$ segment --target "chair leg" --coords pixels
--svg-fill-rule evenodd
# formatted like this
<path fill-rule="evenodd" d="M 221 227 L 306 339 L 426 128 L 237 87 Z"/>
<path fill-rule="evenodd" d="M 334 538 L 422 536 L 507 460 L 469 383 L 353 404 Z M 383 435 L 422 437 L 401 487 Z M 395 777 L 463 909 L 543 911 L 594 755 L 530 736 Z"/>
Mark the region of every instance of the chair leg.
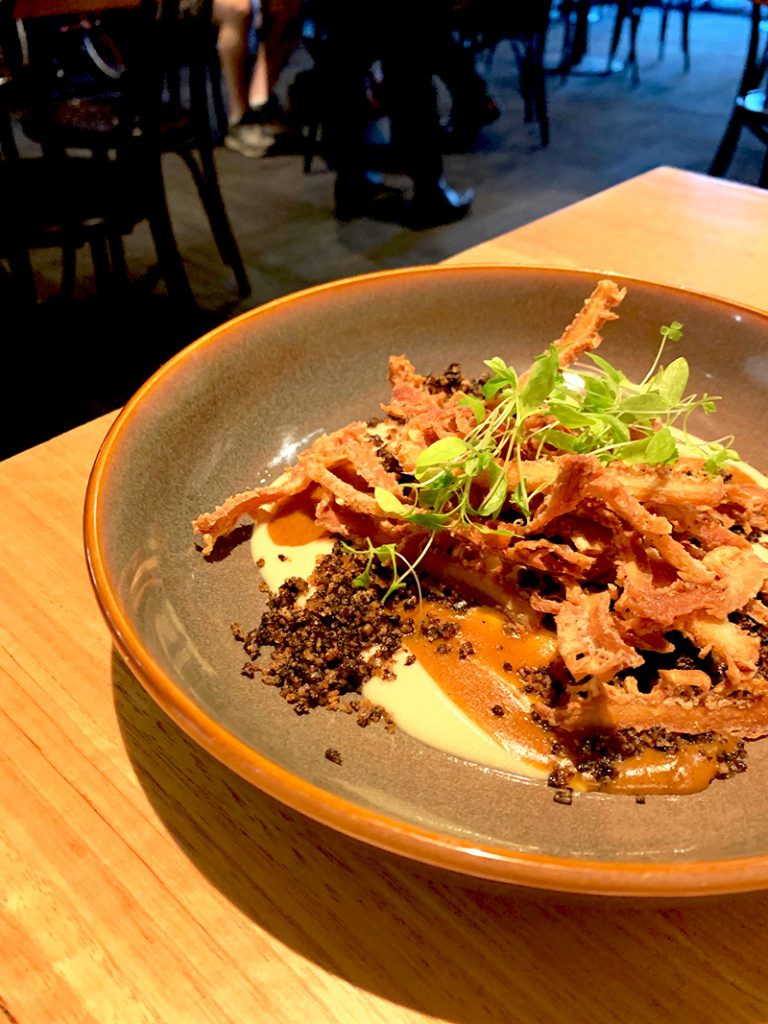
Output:
<path fill-rule="evenodd" d="M 564 78 L 575 62 L 574 37 L 575 0 L 561 0 L 559 7 L 559 15 L 563 30 L 563 35 L 559 59 L 552 71 L 560 73 Z"/>
<path fill-rule="evenodd" d="M 663 0 L 661 10 L 661 16 L 659 36 L 659 44 L 658 59 L 662 61 L 664 54 L 665 48 L 669 14 L 669 9 L 665 0 Z"/>
<path fill-rule="evenodd" d="M 630 45 L 628 57 L 628 62 L 631 68 L 632 74 L 632 85 L 639 85 L 639 67 L 637 53 L 637 37 L 639 26 L 641 13 L 641 9 L 633 0 L 629 0 L 630 34 Z"/>
<path fill-rule="evenodd" d="M 111 290 L 113 282 L 106 234 L 100 230 L 92 232 L 89 240 L 89 244 L 94 271 L 94 280 L 97 293 L 108 294 Z"/>
<path fill-rule="evenodd" d="M 114 230 L 110 232 L 108 238 L 109 256 L 112 268 L 112 274 L 118 289 L 125 291 L 128 287 L 129 281 L 129 276 L 124 247 L 123 238 L 119 231 Z"/>
<path fill-rule="evenodd" d="M 510 40 L 517 59 L 519 88 L 523 102 L 524 112 L 524 123 L 529 124 L 534 120 L 534 105 L 532 91 L 532 63 L 529 45 L 526 41 L 518 44 L 514 40 Z"/>
<path fill-rule="evenodd" d="M 681 16 L 681 46 L 683 54 L 683 64 L 685 73 L 690 70 L 690 17 L 692 9 L 692 0 L 684 0 L 678 5 Z M 670 0 L 662 0 L 661 7 L 661 16 L 659 38 L 659 48 L 658 59 L 662 61 L 665 51 L 666 39 L 670 10 Z"/>
<path fill-rule="evenodd" d="M 63 300 L 68 303 L 72 302 L 74 299 L 76 280 L 77 246 L 75 242 L 65 238 L 62 244 L 62 270 L 60 290 L 60 295 Z"/>
<path fill-rule="evenodd" d="M 313 161 L 318 149 L 318 141 L 320 130 L 320 123 L 318 117 L 313 117 L 306 127 L 304 138 L 303 173 L 307 175 L 311 173 Z"/>
<path fill-rule="evenodd" d="M 626 15 L 625 4 L 621 0 L 617 5 L 616 17 L 613 29 L 609 51 L 607 72 L 610 72 L 617 53 L 621 37 L 624 22 Z"/>
<path fill-rule="evenodd" d="M 191 151 L 184 151 L 180 154 L 189 168 L 195 182 L 202 203 L 208 217 L 214 239 L 223 262 L 233 270 L 239 297 L 246 298 L 251 294 L 251 288 L 239 248 L 232 229 L 221 192 L 212 148 L 200 145 L 198 151 L 200 162 L 199 166 Z"/>
<path fill-rule="evenodd" d="M 239 247 L 232 228 L 221 191 L 213 151 L 206 147 L 200 152 L 203 165 L 203 174 L 206 185 L 205 193 L 207 197 L 206 206 L 217 246 L 226 265 L 233 271 L 238 295 L 243 300 L 251 294 L 251 287 Z"/>
<path fill-rule="evenodd" d="M 636 44 L 640 18 L 640 8 L 635 0 L 619 0 L 616 15 L 609 52 L 608 62 L 606 73 L 610 73 L 617 53 L 625 20 L 629 17 L 630 25 L 629 51 L 627 61 L 632 73 L 632 83 L 636 86 L 639 82 L 639 75 Z"/>
<path fill-rule="evenodd" d="M 692 4 L 691 0 L 687 0 L 683 5 L 681 9 L 682 17 L 682 47 L 684 59 L 684 71 L 688 72 L 690 68 L 690 19 L 692 8 Z"/>
<path fill-rule="evenodd" d="M 713 159 L 708 172 L 711 176 L 720 177 L 724 176 L 731 163 L 742 131 L 743 123 L 738 110 L 733 113 Z"/>
<path fill-rule="evenodd" d="M 545 148 L 549 143 L 549 122 L 546 86 L 546 72 L 544 66 L 544 35 L 537 35 L 534 41 L 534 49 L 532 83 L 533 102 L 535 110 L 535 115 L 540 127 L 540 138 L 541 146 Z"/>
<path fill-rule="evenodd" d="M 227 114 L 224 99 L 224 92 L 220 64 L 215 47 L 209 65 L 207 83 L 210 93 L 210 103 L 213 121 L 213 137 L 218 143 L 222 142 L 227 129 Z"/>
<path fill-rule="evenodd" d="M 148 202 L 148 221 L 158 257 L 158 263 L 170 297 L 184 310 L 191 313 L 197 310 L 197 306 L 176 241 L 170 217 L 159 155 L 154 162 L 154 166 L 147 168 L 146 186 Z"/>

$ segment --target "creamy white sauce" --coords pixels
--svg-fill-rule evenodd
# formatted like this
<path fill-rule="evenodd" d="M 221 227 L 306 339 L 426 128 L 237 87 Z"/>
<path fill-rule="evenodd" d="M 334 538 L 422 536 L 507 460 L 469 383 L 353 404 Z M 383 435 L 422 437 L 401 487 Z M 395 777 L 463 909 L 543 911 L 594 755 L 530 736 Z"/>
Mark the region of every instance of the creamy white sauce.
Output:
<path fill-rule="evenodd" d="M 768 478 L 758 470 L 746 463 L 738 463 L 738 468 L 740 469 L 756 483 L 765 488 L 768 488 Z"/>
<path fill-rule="evenodd" d="M 396 677 L 392 680 L 373 678 L 363 685 L 363 696 L 386 709 L 401 730 L 427 745 L 476 763 L 530 777 L 546 778 L 547 771 L 504 748 L 449 699 L 435 680 L 418 661 L 410 665 L 404 664 L 405 654 L 400 651 L 392 666 Z"/>
<path fill-rule="evenodd" d="M 418 661 L 411 665 L 403 664 L 408 652 L 400 652 L 392 666 L 396 676 L 392 681 L 374 677 L 363 686 L 363 697 L 385 708 L 399 729 L 427 745 L 472 762 L 534 778 L 546 777 L 546 771 L 509 751 L 484 731 L 471 718 L 449 699 L 435 680 Z M 276 545 L 271 539 L 266 519 L 255 524 L 251 541 L 251 554 L 270 590 L 274 591 L 291 576 L 309 577 L 318 559 L 331 551 L 334 542 L 330 535 L 302 545 L 286 547 Z"/>
<path fill-rule="evenodd" d="M 251 539 L 251 554 L 270 590 L 274 593 L 288 578 L 297 576 L 306 579 L 310 576 L 318 559 L 331 552 L 334 541 L 329 535 L 304 544 L 286 547 L 276 545 L 270 537 L 268 524 L 266 520 L 255 523 Z"/>

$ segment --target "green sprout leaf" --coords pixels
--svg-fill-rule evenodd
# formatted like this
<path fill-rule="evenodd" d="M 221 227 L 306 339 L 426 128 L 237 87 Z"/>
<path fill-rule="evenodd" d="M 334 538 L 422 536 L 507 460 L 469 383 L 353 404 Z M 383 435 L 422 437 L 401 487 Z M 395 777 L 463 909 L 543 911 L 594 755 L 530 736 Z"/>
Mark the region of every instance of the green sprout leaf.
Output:
<path fill-rule="evenodd" d="M 660 328 L 661 343 L 649 371 L 640 383 L 634 383 L 603 357 L 588 352 L 588 360 L 562 372 L 554 345 L 536 359 L 521 383 L 516 370 L 498 356 L 485 361 L 491 375 L 483 386 L 484 400 L 472 395 L 462 396 L 460 404 L 472 409 L 477 424 L 463 437 L 451 436 L 441 438 L 420 452 L 413 470 L 413 481 L 405 483 L 408 504 L 382 488 L 375 488 L 375 498 L 382 511 L 432 532 L 458 525 L 483 527 L 483 520 L 504 518 L 505 509 L 528 520 L 537 492 L 530 493 L 525 478 L 525 461 L 532 457 L 551 457 L 559 452 L 591 454 L 606 464 L 616 460 L 653 466 L 676 462 L 682 451 L 702 457 L 708 473 L 717 473 L 736 453 L 718 442 L 703 444 L 689 437 L 685 425 L 692 412 L 713 412 L 717 400 L 710 395 L 684 397 L 690 371 L 685 357 L 676 358 L 665 368 L 660 361 L 666 343 L 681 341 L 684 326 L 676 320 Z M 519 483 L 510 491 L 506 469 L 515 462 L 520 473 Z"/>
<path fill-rule="evenodd" d="M 495 357 L 485 361 L 485 365 L 492 371 L 492 375 L 483 386 L 483 393 L 486 400 L 492 399 L 503 389 L 508 389 L 515 393 L 518 386 L 518 377 L 514 368 L 510 367 L 499 357 Z"/>
<path fill-rule="evenodd" d="M 678 449 L 669 428 L 664 427 L 650 436 L 645 452 L 646 461 L 651 465 L 657 465 L 675 461 L 678 456 Z"/>
<path fill-rule="evenodd" d="M 559 370 L 558 355 L 554 346 L 550 346 L 549 350 L 535 359 L 528 379 L 520 392 L 520 404 L 521 410 L 535 411 L 549 396 L 556 382 Z"/>
<path fill-rule="evenodd" d="M 484 517 L 492 517 L 497 515 L 502 509 L 508 493 L 508 482 L 503 467 L 494 461 L 488 466 L 491 483 L 487 494 L 477 510 L 477 514 Z"/>
<path fill-rule="evenodd" d="M 670 407 L 675 406 L 682 400 L 689 378 L 689 367 L 687 361 L 684 357 L 679 357 L 666 367 L 659 370 L 650 383 L 662 396 Z"/>
<path fill-rule="evenodd" d="M 719 474 L 725 467 L 727 463 L 741 460 L 738 452 L 724 445 L 711 445 L 709 454 L 704 463 L 705 470 L 712 476 Z"/>
<path fill-rule="evenodd" d="M 474 395 L 464 395 L 458 404 L 462 406 L 468 407 L 473 411 L 478 425 L 483 422 L 487 413 L 485 405 L 482 400 Z"/>
<path fill-rule="evenodd" d="M 670 340 L 676 342 L 682 339 L 683 327 L 682 323 L 674 321 L 669 325 L 663 326 L 660 329 L 660 334 L 663 340 L 663 341 Z"/>
<path fill-rule="evenodd" d="M 391 543 L 374 547 L 371 541 L 367 539 L 367 550 L 363 552 L 342 541 L 342 548 L 350 554 L 367 554 L 367 560 L 364 569 L 352 580 L 353 586 L 359 589 L 368 588 L 371 584 L 370 575 L 374 558 L 378 558 L 382 564 L 389 562 L 396 571 L 396 560 L 397 554 L 395 544 Z"/>
<path fill-rule="evenodd" d="M 435 468 L 444 468 L 449 464 L 458 462 L 469 450 L 467 443 L 463 438 L 451 436 L 442 438 L 432 444 L 421 452 L 416 462 L 414 473 L 417 479 L 421 481 L 434 475 Z"/>
<path fill-rule="evenodd" d="M 595 353 L 591 352 L 588 355 L 589 359 L 600 369 L 607 379 L 615 385 L 620 385 L 626 381 L 623 373 L 616 368 L 609 362 Z"/>
<path fill-rule="evenodd" d="M 405 505 L 393 494 L 385 489 L 377 486 L 374 491 L 374 497 L 381 510 L 388 515 L 391 514 L 401 517 L 409 514 L 413 509 L 409 506 Z"/>

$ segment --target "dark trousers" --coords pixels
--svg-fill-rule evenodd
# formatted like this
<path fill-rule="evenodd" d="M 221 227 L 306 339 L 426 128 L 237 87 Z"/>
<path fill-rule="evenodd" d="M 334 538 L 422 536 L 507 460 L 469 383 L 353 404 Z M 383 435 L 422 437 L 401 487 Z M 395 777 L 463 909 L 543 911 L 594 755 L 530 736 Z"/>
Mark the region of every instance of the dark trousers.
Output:
<path fill-rule="evenodd" d="M 443 166 L 437 98 L 433 77 L 439 67 L 442 49 L 450 37 L 450 4 L 442 0 L 388 0 L 382 3 L 365 0 L 315 0 L 317 29 L 323 35 L 318 68 L 322 91 L 324 138 L 330 162 L 337 173 L 337 180 L 357 181 L 367 169 L 366 135 L 372 113 L 366 87 L 370 69 L 376 61 L 381 61 L 385 110 L 390 119 L 393 146 L 403 172 L 411 177 L 416 188 L 433 184 L 442 176 Z"/>

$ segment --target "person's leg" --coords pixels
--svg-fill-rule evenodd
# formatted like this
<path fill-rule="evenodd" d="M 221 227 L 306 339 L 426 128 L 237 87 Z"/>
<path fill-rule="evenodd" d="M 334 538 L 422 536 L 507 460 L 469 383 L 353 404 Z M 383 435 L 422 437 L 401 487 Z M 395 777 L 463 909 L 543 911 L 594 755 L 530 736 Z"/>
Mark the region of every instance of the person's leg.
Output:
<path fill-rule="evenodd" d="M 228 120 L 230 125 L 238 123 L 248 109 L 248 92 L 247 88 L 249 59 L 248 38 L 252 20 L 252 11 L 251 0 L 213 0 L 213 19 L 218 28 L 218 48 L 222 77 L 226 92 Z"/>
<path fill-rule="evenodd" d="M 387 26 L 380 39 L 386 102 L 389 108 L 393 142 L 406 173 L 412 178 L 414 187 L 411 220 L 414 227 L 426 227 L 457 220 L 469 210 L 473 196 L 471 191 L 459 193 L 447 184 L 443 175 L 442 137 L 434 78 L 444 37 L 451 30 L 447 17 L 450 6 L 445 0 L 421 0 L 417 7 L 409 0 L 389 0 Z"/>
<path fill-rule="evenodd" d="M 257 109 L 264 106 L 270 98 L 269 78 L 267 68 L 267 53 L 266 46 L 260 41 L 258 47 L 253 71 L 248 90 L 248 104 L 251 109 Z"/>
<path fill-rule="evenodd" d="M 266 102 L 273 94 L 277 81 L 294 54 L 301 40 L 303 24 L 303 0 L 263 0 L 264 21 L 262 31 L 265 70 L 263 76 L 263 86 L 266 92 L 262 102 Z"/>
<path fill-rule="evenodd" d="M 253 11 L 252 0 L 213 0 L 213 18 L 218 27 L 218 48 L 223 82 L 226 95 L 229 127 L 223 142 L 226 147 L 248 157 L 257 158 L 264 156 L 274 144 L 274 135 L 265 131 L 261 124 L 253 123 L 249 103 L 249 67 L 251 59 L 249 45 L 250 33 L 253 21 Z"/>
<path fill-rule="evenodd" d="M 275 91 L 278 80 L 301 42 L 304 18 L 304 0 L 260 0 L 260 18 L 257 29 L 258 48 L 252 76 L 248 88 L 248 101 L 252 120 L 284 131 L 287 126 L 287 119 Z"/>
<path fill-rule="evenodd" d="M 366 142 L 370 111 L 366 85 L 367 77 L 373 58 L 372 37 L 376 35 L 372 13 L 356 0 L 320 0 L 315 6 L 320 39 L 317 45 L 315 63 L 320 101 L 324 153 L 335 175 L 335 214 L 341 220 L 368 215 L 376 202 L 379 186 L 369 175 Z"/>
<path fill-rule="evenodd" d="M 489 93 L 486 80 L 477 70 L 474 52 L 450 32 L 445 32 L 435 54 L 436 59 L 435 72 L 445 86 L 450 96 L 450 113 L 448 127 L 448 137 L 454 149 L 466 149 L 474 144 L 481 129 L 491 124 L 500 117 L 500 110 Z"/>

